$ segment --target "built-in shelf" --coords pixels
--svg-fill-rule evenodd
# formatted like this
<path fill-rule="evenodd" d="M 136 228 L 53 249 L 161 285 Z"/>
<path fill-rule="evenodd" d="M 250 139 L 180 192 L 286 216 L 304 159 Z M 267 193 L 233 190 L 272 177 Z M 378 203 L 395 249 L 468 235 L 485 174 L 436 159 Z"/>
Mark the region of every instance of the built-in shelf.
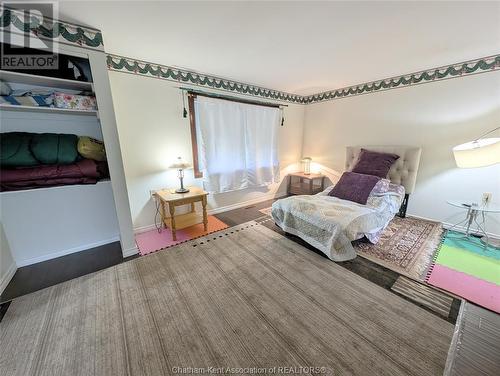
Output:
<path fill-rule="evenodd" d="M 0 79 L 9 83 L 25 84 L 30 85 L 47 87 L 51 88 L 72 90 L 81 91 L 93 91 L 93 85 L 91 82 L 87 82 L 72 80 L 30 74 L 17 72 L 13 72 L 2 70 L 0 73 Z"/>
<path fill-rule="evenodd" d="M 68 109 L 52 107 L 32 106 L 14 105 L 4 104 L 0 104 L 0 109 L 3 111 L 15 111 L 28 112 L 47 113 L 73 114 L 78 115 L 97 116 L 99 111 L 95 110 L 86 110 Z"/>
<path fill-rule="evenodd" d="M 42 192 L 40 191 L 59 189 L 59 190 L 72 189 L 74 190 L 80 188 L 95 187 L 96 185 L 107 184 L 111 184 L 111 180 L 109 179 L 103 179 L 99 180 L 96 184 L 71 184 L 49 187 L 44 187 L 24 189 L 11 191 L 6 191 L 0 192 L 0 195 L 4 195 L 24 193 L 35 192 Z"/>

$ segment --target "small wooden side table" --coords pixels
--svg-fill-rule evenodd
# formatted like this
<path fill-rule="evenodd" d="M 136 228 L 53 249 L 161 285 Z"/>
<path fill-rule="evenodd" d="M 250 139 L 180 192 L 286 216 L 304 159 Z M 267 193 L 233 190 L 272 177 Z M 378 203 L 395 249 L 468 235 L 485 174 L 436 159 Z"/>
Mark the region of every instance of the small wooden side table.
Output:
<path fill-rule="evenodd" d="M 288 195 L 312 195 L 320 192 L 324 190 L 324 182 L 325 176 L 321 174 L 305 174 L 302 172 L 298 172 L 289 174 L 288 179 L 288 184 L 287 191 Z"/>
<path fill-rule="evenodd" d="M 177 230 L 191 226 L 195 224 L 202 223 L 204 224 L 204 230 L 207 231 L 208 227 L 207 204 L 207 195 L 209 194 L 202 189 L 197 187 L 189 187 L 189 192 L 180 194 L 175 192 L 175 189 L 163 190 L 155 192 L 155 196 L 160 200 L 162 221 L 166 227 L 170 228 L 172 232 L 172 236 L 173 240 L 177 240 L 176 235 Z M 176 206 L 186 205 L 191 204 L 191 211 L 185 214 L 175 214 Z M 195 212 L 195 202 L 201 202 L 202 206 L 202 213 Z M 170 217 L 167 217 L 167 206 Z"/>

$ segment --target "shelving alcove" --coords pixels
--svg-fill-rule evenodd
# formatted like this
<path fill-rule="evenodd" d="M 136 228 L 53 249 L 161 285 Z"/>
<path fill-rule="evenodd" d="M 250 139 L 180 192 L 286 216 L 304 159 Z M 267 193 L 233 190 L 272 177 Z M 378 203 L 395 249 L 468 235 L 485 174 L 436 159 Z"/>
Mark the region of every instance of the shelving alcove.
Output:
<path fill-rule="evenodd" d="M 97 99 L 97 110 L 81 110 L 50 107 L 39 107 L 22 105 L 0 104 L 0 130 L 2 134 L 10 132 L 73 134 L 79 136 L 88 136 L 105 142 L 109 177 L 100 180 L 95 184 L 76 184 L 0 192 L 0 222 L 12 255 L 18 268 L 113 242 L 120 241 L 124 257 L 136 251 L 125 179 L 104 52 L 60 43 L 57 49 L 59 56 L 77 57 L 84 68 L 86 81 L 57 77 L 43 72 L 16 70 L 1 70 L 0 79 L 14 90 L 49 90 L 70 94 L 89 93 Z"/>

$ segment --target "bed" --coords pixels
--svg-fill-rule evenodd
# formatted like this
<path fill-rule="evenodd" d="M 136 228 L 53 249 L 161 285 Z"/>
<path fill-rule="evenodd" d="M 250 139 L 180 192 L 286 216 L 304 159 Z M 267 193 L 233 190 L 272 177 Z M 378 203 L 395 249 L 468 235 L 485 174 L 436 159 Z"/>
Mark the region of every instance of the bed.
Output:
<path fill-rule="evenodd" d="M 417 147 L 397 146 L 351 146 L 346 148 L 345 171 L 351 171 L 356 164 L 362 148 L 371 151 L 397 154 L 399 158 L 391 167 L 387 175 L 388 189 L 378 192 L 371 192 L 365 204 L 361 204 L 328 195 L 333 186 L 327 188 L 319 194 L 310 196 L 303 195 L 284 198 L 273 203 L 271 214 L 276 224 L 286 232 L 301 238 L 322 252 L 330 259 L 338 262 L 350 260 L 356 257 L 356 253 L 352 245 L 352 241 L 365 237 L 373 243 L 377 242 L 381 233 L 396 214 L 405 217 L 409 197 L 414 189 L 421 153 L 421 148 Z"/>

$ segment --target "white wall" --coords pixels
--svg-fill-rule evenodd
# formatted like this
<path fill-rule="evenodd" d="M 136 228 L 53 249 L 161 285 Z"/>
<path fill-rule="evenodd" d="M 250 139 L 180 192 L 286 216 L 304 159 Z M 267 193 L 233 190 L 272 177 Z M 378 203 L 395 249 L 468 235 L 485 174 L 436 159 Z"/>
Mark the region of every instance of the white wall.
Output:
<path fill-rule="evenodd" d="M 109 243 L 120 239 L 112 189 L 109 181 L 104 181 L 93 185 L 77 185 L 8 192 L 1 192 L 1 211 L 3 224 L 13 257 L 19 267 L 28 265 Z"/>
<path fill-rule="evenodd" d="M 479 201 L 483 192 L 493 192 L 493 202 L 500 203 L 500 165 L 475 169 L 457 169 L 451 150 L 453 146 L 469 141 L 500 125 L 500 71 L 459 78 L 313 104 L 306 107 L 303 152 L 324 167 L 341 172 L 344 166 L 346 145 L 415 145 L 424 148 L 415 191 L 410 198 L 408 214 L 450 223 L 458 222 L 465 213 L 461 210 L 447 205 L 446 200 L 453 199 L 468 201 Z M 500 214 L 489 216 L 487 226 L 490 232 L 500 235 Z"/>
<path fill-rule="evenodd" d="M 16 264 L 12 256 L 9 243 L 5 234 L 2 222 L 0 222 L 0 294 L 2 293 L 14 275 L 14 274 L 17 269 Z"/>
<path fill-rule="evenodd" d="M 191 141 L 189 119 L 182 117 L 182 98 L 178 83 L 118 72 L 110 71 L 109 73 L 123 159 L 134 228 L 143 229 L 152 226 L 154 222 L 155 207 L 150 195 L 150 190 L 177 186 L 179 182 L 174 171 L 170 171 L 166 168 L 178 155 L 192 162 Z M 280 128 L 280 161 L 283 178 L 286 174 L 287 169 L 294 169 L 301 156 L 303 126 L 304 106 L 290 104 L 285 110 L 285 126 Z M 209 209 L 225 208 L 244 203 L 249 203 L 283 194 L 286 188 L 284 183 L 267 187 L 255 188 L 209 196 Z M 193 179 L 193 171 L 187 170 L 185 182 L 188 185 L 201 185 L 201 179 Z"/>

